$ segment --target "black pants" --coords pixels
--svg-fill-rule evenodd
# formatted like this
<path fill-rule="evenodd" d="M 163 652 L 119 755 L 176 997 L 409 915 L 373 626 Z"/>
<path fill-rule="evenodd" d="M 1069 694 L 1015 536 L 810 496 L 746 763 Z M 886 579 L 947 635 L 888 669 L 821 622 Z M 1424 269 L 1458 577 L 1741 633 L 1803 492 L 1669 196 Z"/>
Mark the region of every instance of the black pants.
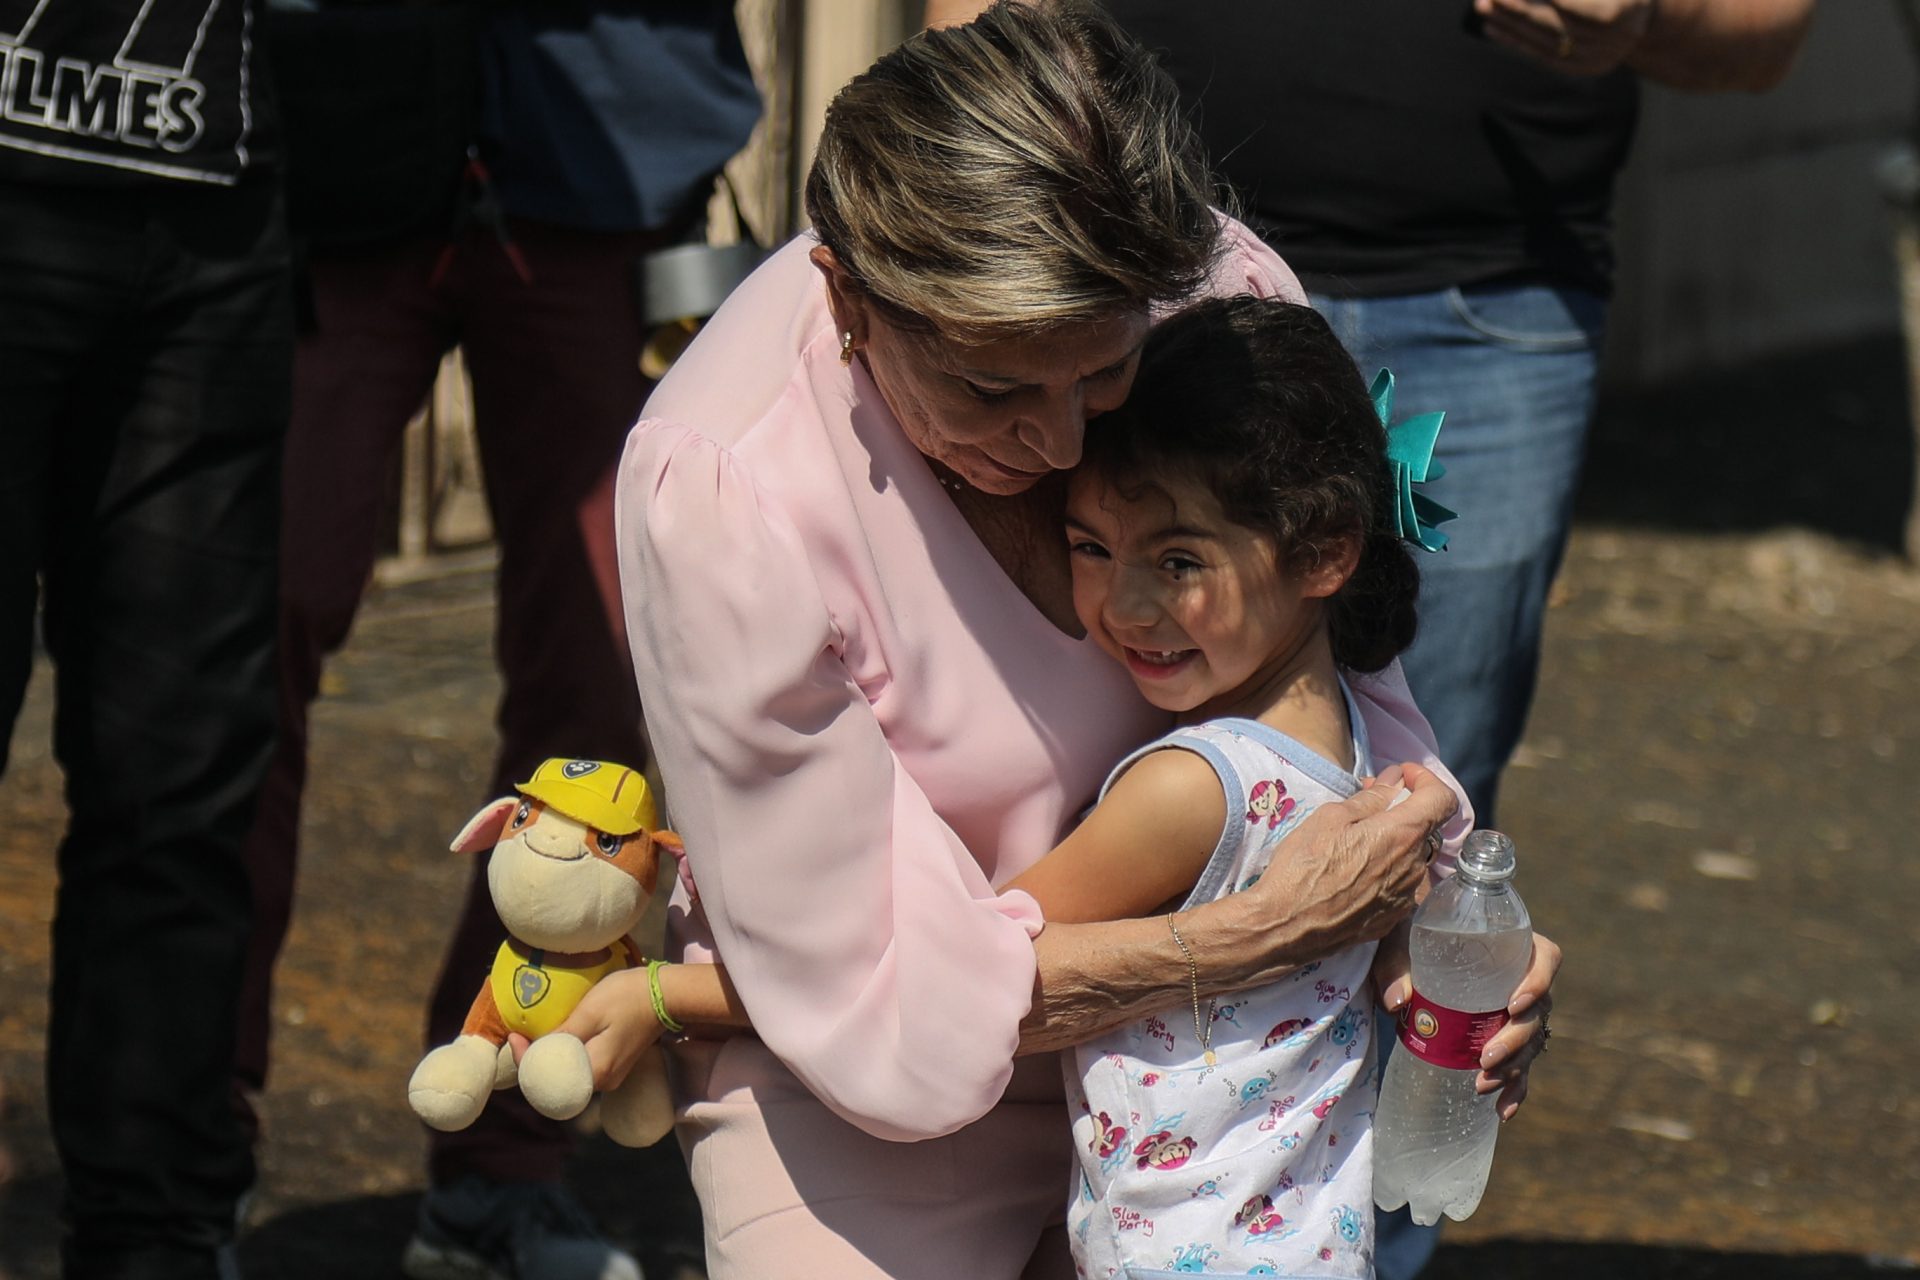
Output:
<path fill-rule="evenodd" d="M 56 672 L 55 752 L 64 770 L 71 825 L 60 847 L 47 1067 L 49 1111 L 67 1182 L 67 1276 L 201 1276 L 232 1229 L 235 1201 L 253 1179 L 252 1156 L 229 1103 L 235 1012 L 249 925 L 249 896 L 240 851 L 272 744 L 279 462 L 288 413 L 292 326 L 285 241 L 277 192 L 261 181 L 230 189 L 156 183 L 137 189 L 0 187 L 0 769 L 31 665 L 36 586 L 43 588 L 44 638 Z"/>

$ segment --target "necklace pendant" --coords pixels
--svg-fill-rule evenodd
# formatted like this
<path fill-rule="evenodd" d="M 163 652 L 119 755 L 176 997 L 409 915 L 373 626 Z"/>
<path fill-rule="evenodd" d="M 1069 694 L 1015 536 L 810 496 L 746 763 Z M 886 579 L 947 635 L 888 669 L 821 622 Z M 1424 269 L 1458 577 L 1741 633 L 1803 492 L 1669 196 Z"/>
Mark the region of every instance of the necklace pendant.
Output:
<path fill-rule="evenodd" d="M 1217 1065 L 1217 1058 L 1214 1052 L 1209 1048 L 1204 1053 L 1204 1060 L 1207 1066 L 1212 1067 Z"/>

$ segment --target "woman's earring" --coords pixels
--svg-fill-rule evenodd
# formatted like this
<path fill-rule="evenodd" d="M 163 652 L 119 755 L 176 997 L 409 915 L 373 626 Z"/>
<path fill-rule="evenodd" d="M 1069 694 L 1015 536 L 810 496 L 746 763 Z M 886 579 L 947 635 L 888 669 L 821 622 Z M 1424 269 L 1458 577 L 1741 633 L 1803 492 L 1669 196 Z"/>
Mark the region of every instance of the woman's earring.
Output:
<path fill-rule="evenodd" d="M 846 366 L 852 363 L 854 351 L 854 336 L 851 330 L 842 331 L 840 346 L 839 358 L 841 365 Z"/>

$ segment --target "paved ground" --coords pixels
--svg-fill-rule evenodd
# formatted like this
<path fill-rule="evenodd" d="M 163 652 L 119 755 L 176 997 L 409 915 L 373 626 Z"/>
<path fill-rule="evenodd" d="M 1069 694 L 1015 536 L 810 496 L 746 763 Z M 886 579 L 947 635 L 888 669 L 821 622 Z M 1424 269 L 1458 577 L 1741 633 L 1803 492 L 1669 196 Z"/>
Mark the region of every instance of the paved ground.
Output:
<path fill-rule="evenodd" d="M 1895 347 L 1876 343 L 1608 405 L 1551 628 L 1541 702 L 1508 786 L 1504 824 L 1521 845 L 1521 883 L 1538 923 L 1568 947 L 1552 1052 L 1538 1072 L 1535 1099 L 1505 1134 L 1488 1200 L 1439 1257 L 1437 1280 L 1526 1275 L 1821 1279 L 1920 1267 L 1920 1034 L 1908 1010 L 1920 992 L 1920 788 L 1920 573 L 1890 557 L 1914 471 Z M 464 876 L 444 842 L 475 806 L 491 744 L 487 578 L 471 573 L 376 593 L 319 709 L 303 898 L 280 981 L 278 1071 L 267 1099 L 262 1186 L 242 1255 L 251 1276 L 295 1280 L 392 1274 L 419 1187 L 422 1143 L 401 1095 L 418 1043 L 422 997 Z M 12 1176 L 0 1183 L 0 1278 L 51 1278 L 57 1186 L 38 1079 L 59 781 L 45 750 L 48 704 L 42 678 L 21 727 L 0 833 L 0 1066 Z M 580 1185 L 614 1234 L 639 1246 L 655 1277 L 697 1272 L 698 1223 L 675 1152 L 628 1153 L 591 1138 L 579 1155 Z"/>

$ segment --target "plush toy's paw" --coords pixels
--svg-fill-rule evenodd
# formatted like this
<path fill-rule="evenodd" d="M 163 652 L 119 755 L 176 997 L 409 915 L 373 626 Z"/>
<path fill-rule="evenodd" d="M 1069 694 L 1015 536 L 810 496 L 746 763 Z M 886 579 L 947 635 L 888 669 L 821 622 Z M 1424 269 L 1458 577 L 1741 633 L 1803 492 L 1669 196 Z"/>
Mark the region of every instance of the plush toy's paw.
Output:
<path fill-rule="evenodd" d="M 521 1090 L 536 1111 L 551 1119 L 566 1120 L 578 1115 L 586 1108 L 593 1092 L 592 1068 L 585 1046 L 577 1037 L 560 1032 L 553 1032 L 534 1040 L 520 1060 L 518 1075 Z"/>
<path fill-rule="evenodd" d="M 511 1087 L 517 1082 L 518 1068 L 513 1055 L 511 1045 L 502 1043 L 495 1060 L 492 1088 L 496 1091 Z"/>
<path fill-rule="evenodd" d="M 651 1146 L 672 1129 L 675 1116 L 668 1079 L 665 1053 L 656 1049 L 643 1055 L 619 1087 L 602 1096 L 601 1119 L 604 1130 L 615 1142 L 631 1147 Z"/>
<path fill-rule="evenodd" d="M 417 1067 L 408 1085 L 408 1100 L 415 1113 L 431 1127 L 445 1132 L 466 1128 L 478 1117 L 489 1094 L 496 1069 L 496 1047 L 483 1037 L 467 1035 L 430 1052 Z"/>

